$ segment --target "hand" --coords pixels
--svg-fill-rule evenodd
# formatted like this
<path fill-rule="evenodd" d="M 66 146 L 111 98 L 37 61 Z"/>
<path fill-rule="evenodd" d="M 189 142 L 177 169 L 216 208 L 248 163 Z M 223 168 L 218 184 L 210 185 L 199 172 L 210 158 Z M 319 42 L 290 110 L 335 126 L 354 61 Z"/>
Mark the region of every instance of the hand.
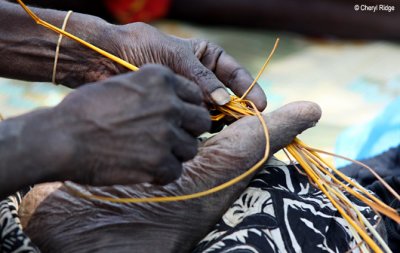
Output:
<path fill-rule="evenodd" d="M 182 39 L 177 37 L 173 37 L 162 33 L 153 27 L 143 23 L 135 23 L 122 26 L 114 26 L 108 29 L 104 36 L 100 36 L 99 41 L 100 45 L 105 49 L 131 63 L 139 67 L 147 63 L 158 63 L 167 66 L 177 73 L 197 83 L 203 92 L 204 96 L 206 102 L 222 105 L 226 103 L 230 100 L 226 87 L 230 88 L 236 95 L 240 96 L 247 90 L 253 79 L 246 70 L 242 67 L 220 47 L 204 40 L 188 39 Z M 116 64 L 105 61 L 103 56 L 99 56 L 99 60 L 93 62 L 93 71 L 88 72 L 88 76 L 84 79 L 92 81 L 99 79 L 105 78 L 111 75 L 127 71 L 127 69 Z M 247 98 L 253 101 L 259 110 L 263 110 L 266 106 L 266 97 L 261 87 L 257 84 L 248 95 Z"/>
<path fill-rule="evenodd" d="M 36 186 L 25 198 L 20 211 L 22 224 L 29 224 L 23 228 L 42 250 L 50 252 L 57 251 L 70 252 L 79 249 L 82 253 L 101 248 L 114 252 L 130 252 L 135 248 L 139 252 L 189 252 L 211 229 L 227 209 L 246 188 L 251 177 L 244 180 L 220 192 L 201 198 L 178 202 L 164 203 L 120 204 L 84 199 L 77 197 L 60 184 Z M 181 178 L 165 186 L 136 185 L 132 186 L 90 187 L 83 187 L 76 185 L 76 189 L 113 197 L 140 197 L 182 195 L 205 190 L 220 184 L 242 173 L 262 158 L 265 146 L 263 132 L 258 119 L 254 117 L 246 117 L 237 121 L 212 138 L 206 141 L 200 148 L 198 156 L 184 164 L 184 171 Z M 297 102 L 285 106 L 264 116 L 270 131 L 271 155 L 275 152 L 291 143 L 294 137 L 303 131 L 314 126 L 321 116 L 320 108 L 315 104 L 307 102 Z M 111 240 L 98 240 L 106 237 Z M 121 231 L 121 223 L 124 227 Z"/>
<path fill-rule="evenodd" d="M 75 151 L 68 166 L 68 170 L 64 171 L 64 180 L 69 179 L 80 183 L 96 185 L 129 184 L 144 182 L 151 182 L 164 184 L 172 181 L 180 176 L 182 168 L 181 163 L 194 157 L 197 152 L 197 136 L 210 128 L 210 117 L 206 109 L 201 106 L 203 98 L 197 85 L 186 79 L 176 75 L 164 67 L 154 65 L 142 67 L 140 71 L 114 77 L 101 82 L 86 85 L 79 88 L 66 97 L 55 109 L 60 117 L 65 117 L 65 124 L 61 130 L 69 135 L 73 140 Z"/>

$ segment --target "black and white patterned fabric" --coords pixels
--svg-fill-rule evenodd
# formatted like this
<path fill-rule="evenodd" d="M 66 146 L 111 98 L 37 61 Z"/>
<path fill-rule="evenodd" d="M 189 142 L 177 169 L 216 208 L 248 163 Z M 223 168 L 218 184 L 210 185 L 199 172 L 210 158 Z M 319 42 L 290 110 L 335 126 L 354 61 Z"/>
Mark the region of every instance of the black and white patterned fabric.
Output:
<path fill-rule="evenodd" d="M 0 253 L 39 253 L 39 250 L 23 232 L 18 215 L 18 209 L 23 197 L 31 188 L 26 189 L 15 194 L 0 202 Z"/>
<path fill-rule="evenodd" d="M 345 252 L 356 247 L 354 239 L 351 235 L 346 222 L 322 193 L 311 185 L 306 177 L 302 175 L 292 166 L 288 166 L 278 160 L 270 159 L 267 165 L 257 174 L 248 187 L 232 205 L 214 228 L 198 245 L 194 251 L 196 253 L 219 253 L 224 252 L 247 253 L 270 252 Z M 22 198 L 29 189 L 8 198 L 0 203 L 0 252 L 4 253 L 19 252 L 36 253 L 40 252 L 23 232 L 17 215 L 17 211 Z M 378 217 L 369 207 L 353 198 L 350 198 L 373 225 L 377 222 Z M 381 233 L 385 239 L 384 224 L 378 226 L 382 229 Z M 353 252 L 357 252 L 356 248 Z"/>
<path fill-rule="evenodd" d="M 356 247 L 355 241 L 349 230 L 347 223 L 338 212 L 323 193 L 311 185 L 306 176 L 299 173 L 294 166 L 288 166 L 276 160 L 270 160 L 267 166 L 261 170 L 251 182 L 249 186 L 228 210 L 212 231 L 200 242 L 194 252 L 211 253 L 231 252 L 240 253 L 277 252 L 345 252 Z M 376 224 L 378 217 L 369 207 L 353 198 L 351 198 L 358 208 L 372 224 Z M 381 234 L 385 235 L 384 224 L 378 226 Z M 355 248 L 354 252 L 359 251 Z"/>

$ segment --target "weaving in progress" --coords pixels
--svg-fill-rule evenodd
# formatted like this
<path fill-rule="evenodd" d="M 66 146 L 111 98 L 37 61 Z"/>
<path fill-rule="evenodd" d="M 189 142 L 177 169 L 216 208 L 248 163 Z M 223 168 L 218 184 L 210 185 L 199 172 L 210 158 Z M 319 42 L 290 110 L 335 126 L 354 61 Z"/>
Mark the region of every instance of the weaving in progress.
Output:
<path fill-rule="evenodd" d="M 223 105 L 207 105 L 212 121 L 218 124 L 231 123 L 249 117 L 257 118 L 259 126 L 262 130 L 262 140 L 256 140 L 264 143 L 262 157 L 242 173 L 226 181 L 197 192 L 196 191 L 181 195 L 174 195 L 172 190 L 171 195 L 136 197 L 115 197 L 113 194 L 109 195 L 95 194 L 91 191 L 86 191 L 80 186 L 69 182 L 63 183 L 62 187 L 73 196 L 89 201 L 95 201 L 127 205 L 138 204 L 166 203 L 192 200 L 216 194 L 242 182 L 250 177 L 255 177 L 250 183 L 250 190 L 260 187 L 257 183 L 268 185 L 274 180 L 279 181 L 282 173 L 289 173 L 288 170 L 293 170 L 294 174 L 304 188 L 295 192 L 300 195 L 305 191 L 313 191 L 317 199 L 321 201 L 322 205 L 329 205 L 332 211 L 338 213 L 344 221 L 338 231 L 345 230 L 351 238 L 353 245 L 349 252 L 392 252 L 385 238 L 382 237 L 378 228 L 384 216 L 400 225 L 400 216 L 399 211 L 389 205 L 359 183 L 346 175 L 324 157 L 329 156 L 350 161 L 372 174 L 381 185 L 395 200 L 400 201 L 399 193 L 394 189 L 371 167 L 359 161 L 309 146 L 297 137 L 288 145 L 282 149 L 290 164 L 282 165 L 276 165 L 273 155 L 270 132 L 269 123 L 255 104 L 247 97 L 267 67 L 278 47 L 280 39 L 278 38 L 260 70 L 253 81 L 242 96 L 231 95 L 230 101 Z M 70 39 L 97 53 L 131 71 L 139 71 L 141 67 L 136 66 L 123 59 L 104 50 L 66 31 L 65 27 L 71 12 L 67 16 L 61 29 L 43 20 L 33 12 L 20 0 L 16 1 L 36 23 L 60 35 L 58 40 L 52 80 L 55 84 L 55 76 L 59 47 L 62 39 Z M 225 214 L 214 230 L 199 243 L 195 252 L 213 252 L 220 249 L 222 244 L 218 244 L 226 234 L 235 214 L 235 204 L 240 206 L 239 199 Z M 291 190 L 293 186 L 288 180 L 280 184 L 283 188 Z M 264 243 L 272 245 L 271 238 L 264 236 Z M 276 245 L 270 248 L 275 252 L 280 247 Z M 271 193 L 280 187 L 270 187 Z M 327 213 L 320 216 L 330 217 L 331 213 Z M 18 206 L 22 196 L 18 195 Z M 269 201 L 265 201 L 264 206 L 268 205 Z M 244 192 L 240 200 L 246 196 Z M 224 242 L 226 246 L 232 242 Z M 272 172 L 267 172 L 269 167 Z M 286 179 L 291 177 L 286 175 Z M 247 239 L 251 239 L 250 234 Z"/>

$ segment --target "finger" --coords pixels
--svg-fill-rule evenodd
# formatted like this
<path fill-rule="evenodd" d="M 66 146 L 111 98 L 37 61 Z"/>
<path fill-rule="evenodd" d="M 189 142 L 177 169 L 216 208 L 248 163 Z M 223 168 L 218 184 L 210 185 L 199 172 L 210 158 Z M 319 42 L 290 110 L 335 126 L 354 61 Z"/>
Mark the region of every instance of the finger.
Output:
<path fill-rule="evenodd" d="M 161 86 L 171 88 L 175 85 L 176 81 L 175 74 L 168 68 L 164 66 L 156 64 L 146 64 L 140 68 L 137 72 L 127 74 L 119 75 L 120 76 L 127 76 L 128 78 L 119 82 L 125 85 L 125 86 L 133 88 L 137 92 L 143 92 L 143 89 L 147 89 L 151 86 L 159 87 Z M 136 84 L 143 84 L 142 86 Z"/>
<path fill-rule="evenodd" d="M 204 66 L 194 55 L 190 55 L 186 60 L 186 62 L 182 67 L 182 74 L 192 80 L 200 87 L 203 92 L 205 96 L 205 101 L 215 104 L 220 105 L 224 105 L 230 101 L 230 96 L 226 88 L 221 81 L 219 81 L 212 71 Z"/>
<path fill-rule="evenodd" d="M 234 58 L 227 54 L 228 53 L 223 52 L 217 60 L 215 69 L 215 73 L 218 78 L 238 96 L 241 97 L 247 90 L 254 80 L 251 76 Z M 257 82 L 246 97 L 248 99 L 254 102 L 256 106 L 260 111 L 264 110 L 267 105 L 267 101 L 266 96 L 263 90 Z"/>
<path fill-rule="evenodd" d="M 175 75 L 176 78 L 174 87 L 177 94 L 179 98 L 186 102 L 194 104 L 199 105 L 203 102 L 203 95 L 201 90 L 198 85 L 197 85 L 193 82 L 179 75 Z"/>
<path fill-rule="evenodd" d="M 251 76 L 234 58 L 229 55 L 219 46 L 203 40 L 194 41 L 196 53 L 196 55 L 200 60 L 202 64 L 215 73 L 218 79 L 224 83 L 226 87 L 230 88 L 237 96 L 242 96 L 247 90 L 254 80 Z M 259 84 L 256 84 L 246 97 L 250 100 L 253 101 L 259 110 L 264 110 L 267 104 L 266 98 L 265 94 Z"/>
<path fill-rule="evenodd" d="M 172 152 L 176 157 L 179 161 L 184 162 L 189 160 L 193 158 L 197 153 L 198 147 L 198 143 L 197 138 L 196 138 L 192 136 L 181 128 L 175 128 L 175 137 L 174 141 L 172 145 Z"/>
<path fill-rule="evenodd" d="M 312 102 L 301 101 L 288 104 L 268 114 L 265 118 L 270 130 L 270 134 L 271 154 L 285 147 L 292 142 L 295 137 L 300 134 L 307 129 L 315 126 L 321 116 L 321 108 L 316 104 Z"/>
<path fill-rule="evenodd" d="M 156 85 L 160 85 L 164 83 L 172 86 L 177 95 L 184 101 L 191 103 L 200 105 L 203 101 L 203 94 L 198 86 L 198 85 L 187 79 L 174 73 L 169 69 L 161 65 L 151 64 L 147 64 L 141 68 L 133 78 L 136 78 L 136 82 L 137 81 L 149 84 L 154 83 Z"/>
<path fill-rule="evenodd" d="M 280 149 L 285 147 L 292 142 L 295 137 L 302 132 L 307 129 L 314 126 L 321 116 L 321 109 L 317 104 L 310 102 L 295 102 L 286 105 L 268 114 L 263 116 L 268 127 L 269 133 L 270 153 L 271 155 Z M 226 136 L 235 136 L 229 141 L 236 142 L 242 143 L 236 147 L 246 149 L 247 152 L 261 155 L 265 146 L 265 142 L 264 131 L 257 117 L 246 117 L 235 122 L 225 129 L 219 134 L 210 140 L 210 143 L 219 142 L 226 148 L 232 150 L 232 143 L 226 142 Z M 233 152 L 238 152 L 241 150 L 237 150 Z M 248 130 L 252 128 L 252 132 Z"/>
<path fill-rule="evenodd" d="M 160 168 L 158 168 L 154 176 L 154 178 L 155 178 L 153 182 L 156 184 L 164 185 L 169 183 L 179 178 L 182 172 L 182 164 L 179 160 L 175 158 L 175 156 L 171 153 L 165 161 L 165 165 L 164 163 Z"/>
<path fill-rule="evenodd" d="M 194 105 L 187 103 L 183 103 L 182 110 L 182 120 L 181 125 L 183 129 L 193 136 L 198 136 L 203 133 L 209 131 L 211 127 L 211 121 L 209 112 L 203 107 Z"/>

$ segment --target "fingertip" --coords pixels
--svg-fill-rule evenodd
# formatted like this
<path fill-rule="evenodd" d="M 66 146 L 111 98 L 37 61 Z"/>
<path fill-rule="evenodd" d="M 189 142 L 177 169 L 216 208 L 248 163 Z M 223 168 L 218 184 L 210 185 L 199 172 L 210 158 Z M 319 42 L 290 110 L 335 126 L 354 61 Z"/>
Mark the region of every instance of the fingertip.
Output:
<path fill-rule="evenodd" d="M 321 118 L 322 112 L 321 108 L 317 103 L 309 101 L 297 101 L 288 104 L 284 106 L 288 110 L 293 111 L 297 110 L 296 117 L 301 118 L 305 120 L 312 121 L 317 121 Z"/>
<path fill-rule="evenodd" d="M 226 89 L 221 87 L 213 91 L 212 91 L 210 95 L 212 99 L 216 104 L 221 106 L 227 104 L 230 100 L 230 96 Z"/>
<path fill-rule="evenodd" d="M 316 103 L 308 101 L 303 101 L 299 103 L 303 103 L 307 111 L 306 115 L 308 115 L 308 120 L 315 122 L 315 123 L 319 121 L 322 115 L 322 110 L 320 106 Z"/>
<path fill-rule="evenodd" d="M 315 126 L 320 119 L 322 114 L 322 111 L 319 105 L 313 102 L 305 101 L 296 101 L 298 102 L 293 102 L 286 105 L 280 108 L 275 111 L 280 118 L 287 118 L 288 125 L 293 126 L 294 130 L 299 134 L 307 129 Z"/>

